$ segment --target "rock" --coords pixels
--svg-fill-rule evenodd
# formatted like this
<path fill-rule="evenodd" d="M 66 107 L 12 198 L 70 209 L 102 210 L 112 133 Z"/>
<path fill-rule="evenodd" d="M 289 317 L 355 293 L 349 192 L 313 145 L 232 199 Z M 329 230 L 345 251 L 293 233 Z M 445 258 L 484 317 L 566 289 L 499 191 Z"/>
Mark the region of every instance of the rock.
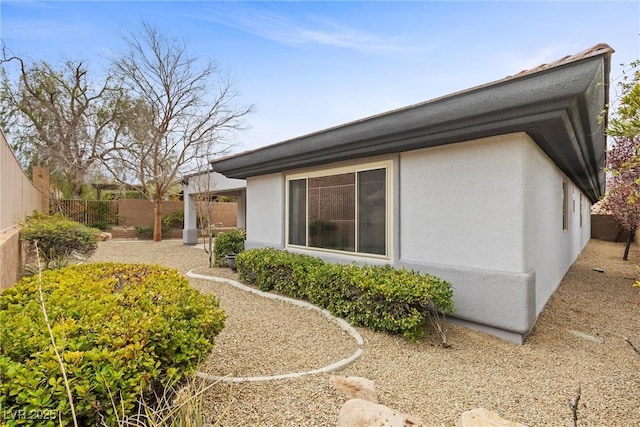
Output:
<path fill-rule="evenodd" d="M 582 339 L 600 344 L 604 343 L 604 339 L 584 333 L 579 331 L 573 330 L 569 330 L 570 333 L 577 337 Z"/>
<path fill-rule="evenodd" d="M 111 240 L 112 238 L 112 234 L 108 232 L 101 232 L 98 237 L 99 242 L 100 241 Z"/>
<path fill-rule="evenodd" d="M 494 412 L 491 411 L 484 408 L 477 408 L 470 410 L 463 413 L 456 427 L 523 427 L 527 427 L 522 424 L 509 421 L 501 417 Z"/>
<path fill-rule="evenodd" d="M 375 390 L 375 385 L 373 381 L 362 377 L 353 377 L 331 376 L 330 383 L 339 393 L 343 393 L 350 399 L 363 399 L 374 403 L 378 403 L 378 398 L 377 393 Z"/>
<path fill-rule="evenodd" d="M 416 417 L 406 415 L 380 404 L 361 399 L 350 399 L 342 407 L 338 416 L 336 427 L 393 427 L 426 426 L 426 424 Z"/>

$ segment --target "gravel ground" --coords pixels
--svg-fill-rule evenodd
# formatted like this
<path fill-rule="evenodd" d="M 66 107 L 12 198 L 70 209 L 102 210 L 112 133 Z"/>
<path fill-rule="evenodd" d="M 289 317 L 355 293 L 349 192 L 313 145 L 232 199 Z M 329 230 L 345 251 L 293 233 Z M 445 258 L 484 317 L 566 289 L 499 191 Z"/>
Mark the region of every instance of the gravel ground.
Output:
<path fill-rule="evenodd" d="M 338 374 L 374 379 L 382 404 L 420 417 L 430 425 L 454 426 L 462 411 L 484 406 L 508 419 L 530 426 L 573 425 L 569 403 L 580 384 L 582 392 L 578 414 L 580 426 L 640 426 L 640 358 L 626 342 L 627 337 L 640 348 L 640 297 L 638 289 L 630 286 L 638 276 L 637 267 L 640 263 L 640 248 L 633 245 L 628 262 L 620 261 L 624 244 L 591 240 L 543 311 L 527 343 L 519 346 L 455 325 L 447 325 L 450 348 L 439 348 L 431 338 L 415 345 L 401 338 L 358 328 L 365 341 L 363 356 Z M 354 339 L 316 312 L 246 293 L 224 284 L 191 278 L 194 288 L 218 295 L 229 318 L 203 371 L 216 375 L 232 374 L 240 376 L 277 374 L 317 368 L 349 356 L 357 348 Z M 300 378 L 257 383 L 217 384 L 207 392 L 205 401 L 208 423 L 226 426 L 322 426 L 334 424 L 344 397 L 336 394 L 329 385 L 329 375 L 320 374 Z M 183 246 L 181 241 L 171 240 L 158 243 L 143 241 L 102 241 L 92 261 L 150 262 L 174 267 L 184 272 L 199 266 L 198 273 L 236 278 L 229 269 L 206 269 L 206 256 L 201 249 Z M 599 342 L 575 336 L 576 331 L 595 337 Z M 592 268 L 604 268 L 605 273 L 598 273 Z"/>

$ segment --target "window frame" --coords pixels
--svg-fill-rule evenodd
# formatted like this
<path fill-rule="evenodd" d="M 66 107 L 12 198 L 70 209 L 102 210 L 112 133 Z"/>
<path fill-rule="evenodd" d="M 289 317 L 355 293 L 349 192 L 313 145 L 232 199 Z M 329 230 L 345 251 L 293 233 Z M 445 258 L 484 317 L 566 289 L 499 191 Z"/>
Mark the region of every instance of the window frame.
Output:
<path fill-rule="evenodd" d="M 580 195 L 579 203 L 580 217 L 580 228 L 584 227 L 583 226 L 583 219 L 584 211 L 583 200 L 583 196 L 581 192 Z"/>
<path fill-rule="evenodd" d="M 345 255 L 350 257 L 389 260 L 393 259 L 393 189 L 394 185 L 393 174 L 393 159 L 372 162 L 360 163 L 350 165 L 311 170 L 304 172 L 298 172 L 285 175 L 285 217 L 284 238 L 285 248 L 289 248 L 314 252 L 331 253 Z M 309 246 L 309 194 L 308 179 L 350 173 L 354 173 L 357 177 L 359 172 L 367 171 L 377 169 L 385 169 L 385 255 L 354 251 L 347 251 Z M 306 245 L 289 244 L 290 214 L 290 182 L 301 179 L 307 179 L 306 194 L 306 240 Z M 356 250 L 358 245 L 358 223 L 359 219 L 358 204 L 358 186 L 356 177 L 356 185 L 354 198 L 355 204 L 355 234 Z"/>
<path fill-rule="evenodd" d="M 562 231 L 568 231 L 569 227 L 569 185 L 567 180 L 563 179 L 562 182 Z"/>

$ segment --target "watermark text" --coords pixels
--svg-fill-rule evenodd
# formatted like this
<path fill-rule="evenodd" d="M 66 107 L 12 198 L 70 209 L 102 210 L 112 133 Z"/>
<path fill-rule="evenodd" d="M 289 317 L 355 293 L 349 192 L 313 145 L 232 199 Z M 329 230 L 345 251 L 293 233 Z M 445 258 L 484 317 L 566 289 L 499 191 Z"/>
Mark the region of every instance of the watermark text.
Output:
<path fill-rule="evenodd" d="M 7 420 L 11 419 L 16 420 L 54 420 L 58 418 L 58 411 L 53 409 L 31 410 L 18 409 L 14 410 L 8 410 L 2 409 L 0 413 L 2 415 L 2 419 Z"/>

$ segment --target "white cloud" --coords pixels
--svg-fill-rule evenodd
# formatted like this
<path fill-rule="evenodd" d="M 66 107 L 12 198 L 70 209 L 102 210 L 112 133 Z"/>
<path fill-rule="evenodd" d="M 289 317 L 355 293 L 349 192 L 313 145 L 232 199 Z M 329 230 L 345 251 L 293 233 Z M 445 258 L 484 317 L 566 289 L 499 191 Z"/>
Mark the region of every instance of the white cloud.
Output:
<path fill-rule="evenodd" d="M 75 23 L 63 23 L 51 21 L 37 20 L 14 20 L 7 23 L 3 23 L 3 33 L 7 34 L 11 34 L 13 39 L 28 40 L 35 40 L 50 41 L 54 39 L 66 38 L 70 35 L 78 35 L 81 30 Z"/>
<path fill-rule="evenodd" d="M 344 48 L 370 54 L 403 54 L 418 50 L 417 46 L 413 46 L 397 37 L 385 37 L 351 27 L 330 19 L 316 15 L 291 17 L 244 5 L 240 8 L 231 9 L 226 2 L 224 8 L 212 6 L 208 8 L 206 13 L 193 17 L 214 22 L 280 43 L 292 45 L 301 44 L 314 44 Z"/>

